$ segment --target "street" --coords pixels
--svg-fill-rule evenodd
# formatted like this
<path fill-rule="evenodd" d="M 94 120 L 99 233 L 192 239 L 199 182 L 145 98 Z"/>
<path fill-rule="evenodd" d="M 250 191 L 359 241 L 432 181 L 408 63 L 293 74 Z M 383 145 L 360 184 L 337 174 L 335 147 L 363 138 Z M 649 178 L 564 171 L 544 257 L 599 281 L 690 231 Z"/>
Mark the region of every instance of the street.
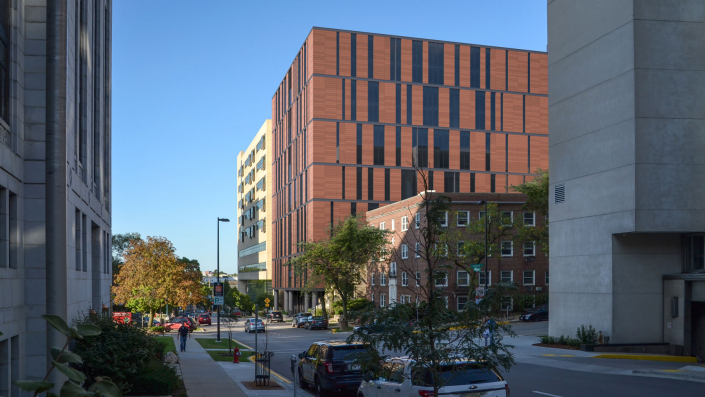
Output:
<path fill-rule="evenodd" d="M 680 363 L 626 360 L 599 359 L 582 356 L 583 352 L 558 349 L 550 349 L 532 346 L 537 340 L 537 335 L 544 335 L 547 331 L 548 322 L 537 323 L 516 323 L 512 326 L 518 337 L 507 342 L 515 346 L 516 365 L 503 374 L 510 386 L 512 396 L 586 397 L 599 396 L 702 396 L 704 387 L 702 383 L 635 376 L 630 373 L 635 369 L 676 369 L 684 365 Z M 279 323 L 267 324 L 267 333 L 251 334 L 243 332 L 244 319 L 240 319 L 233 331 L 233 339 L 254 348 L 257 336 L 259 351 L 264 350 L 264 346 L 270 351 L 274 352 L 271 365 L 273 371 L 290 381 L 294 380 L 290 371 L 290 356 L 302 352 L 308 348 L 312 342 L 324 340 L 341 340 L 350 336 L 349 332 L 333 334 L 330 330 L 309 330 L 292 328 L 290 323 Z M 206 332 L 194 334 L 197 337 L 215 337 L 216 325 L 214 317 L 213 326 L 205 326 Z M 227 330 L 221 328 L 221 338 L 227 338 Z"/>

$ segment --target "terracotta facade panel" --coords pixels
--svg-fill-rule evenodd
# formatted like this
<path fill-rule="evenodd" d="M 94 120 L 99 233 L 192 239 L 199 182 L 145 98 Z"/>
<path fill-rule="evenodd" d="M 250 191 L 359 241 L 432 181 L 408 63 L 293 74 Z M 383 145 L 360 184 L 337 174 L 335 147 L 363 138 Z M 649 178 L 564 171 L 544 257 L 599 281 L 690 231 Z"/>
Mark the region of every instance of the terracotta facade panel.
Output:
<path fill-rule="evenodd" d="M 460 104 L 460 127 L 464 129 L 475 129 L 475 91 L 469 90 L 460 90 L 459 94 Z"/>
<path fill-rule="evenodd" d="M 310 49 L 312 53 L 313 62 L 310 63 L 313 73 L 335 75 L 336 61 L 336 32 L 332 31 L 314 30 L 312 33 L 314 44 Z"/>
<path fill-rule="evenodd" d="M 396 123 L 396 84 L 392 83 L 380 83 L 379 98 L 380 103 L 379 110 L 379 121 L 383 123 Z"/>
<path fill-rule="evenodd" d="M 548 137 L 531 136 L 531 162 L 529 171 L 533 173 L 538 168 L 544 169 L 548 169 Z"/>
<path fill-rule="evenodd" d="M 406 167 L 411 167 L 412 151 L 412 127 L 401 127 L 402 137 L 401 163 L 401 166 Z"/>
<path fill-rule="evenodd" d="M 422 80 L 424 84 L 428 84 L 428 41 L 423 41 L 423 80 Z"/>
<path fill-rule="evenodd" d="M 450 93 L 449 88 L 439 88 L 439 122 L 439 126 L 443 128 L 449 128 L 450 104 Z"/>
<path fill-rule="evenodd" d="M 402 81 L 407 82 L 412 81 L 412 40 L 405 39 L 401 39 L 401 75 Z"/>
<path fill-rule="evenodd" d="M 506 172 L 506 165 L 505 161 L 507 157 L 506 156 L 506 134 L 491 133 L 490 144 L 491 154 L 490 158 L 491 162 L 491 170 L 495 172 Z"/>
<path fill-rule="evenodd" d="M 484 132 L 480 132 L 470 131 L 470 169 L 476 171 L 484 171 L 486 167 L 486 137 Z"/>
<path fill-rule="evenodd" d="M 384 169 L 380 168 L 373 168 L 373 187 L 374 185 L 373 199 L 379 201 L 384 201 L 385 197 L 385 173 Z"/>
<path fill-rule="evenodd" d="M 509 172 L 518 173 L 526 173 L 528 170 L 528 137 L 523 135 L 517 135 L 509 134 L 508 139 L 508 158 Z"/>
<path fill-rule="evenodd" d="M 357 87 L 357 94 L 356 107 L 357 105 L 356 114 L 356 121 L 368 121 L 368 82 L 358 80 L 356 85 Z"/>
<path fill-rule="evenodd" d="M 484 47 L 480 47 L 480 88 L 482 89 L 486 89 L 486 50 Z"/>
<path fill-rule="evenodd" d="M 510 51 L 508 53 L 508 85 L 509 91 L 526 92 L 528 87 L 528 55 L 526 52 Z"/>
<path fill-rule="evenodd" d="M 374 160 L 373 151 L 374 146 L 373 133 L 373 125 L 367 124 L 363 124 L 362 127 L 362 163 L 365 165 L 372 165 Z"/>
<path fill-rule="evenodd" d="M 388 37 L 374 36 L 374 69 L 373 71 L 375 79 L 390 80 L 390 40 Z"/>
<path fill-rule="evenodd" d="M 423 125 L 423 87 L 419 85 L 412 85 L 412 96 L 413 94 L 412 103 L 412 111 L 413 109 L 412 117 L 413 125 Z"/>
<path fill-rule="evenodd" d="M 385 134 L 385 165 L 390 166 L 396 165 L 396 126 L 384 126 Z"/>
<path fill-rule="evenodd" d="M 444 84 L 450 86 L 455 86 L 455 45 L 451 44 L 444 44 Z"/>
<path fill-rule="evenodd" d="M 548 63 L 547 54 L 531 53 L 531 63 L 530 67 L 531 75 L 531 81 L 530 92 L 540 94 L 548 94 Z"/>
<path fill-rule="evenodd" d="M 458 170 L 460 167 L 460 157 L 459 153 L 460 141 L 460 132 L 456 130 L 450 130 L 449 133 L 449 149 L 450 153 L 449 158 L 449 166 L 451 170 Z"/>
<path fill-rule="evenodd" d="M 481 173 L 477 173 L 475 179 L 475 192 L 487 193 L 491 192 L 491 178 L 490 174 Z"/>
<path fill-rule="evenodd" d="M 368 75 L 368 40 L 367 35 L 361 34 L 356 34 L 356 56 L 357 60 L 356 65 L 356 77 L 365 78 L 372 77 Z M 358 87 L 362 84 L 358 81 Z"/>
<path fill-rule="evenodd" d="M 504 118 L 503 123 L 504 131 L 515 132 L 523 132 L 523 95 L 509 94 L 505 93 L 503 101 Z"/>
<path fill-rule="evenodd" d="M 351 69 L 351 58 L 350 33 L 344 32 L 340 32 L 339 41 L 339 75 L 349 77 Z"/>
<path fill-rule="evenodd" d="M 506 86 L 506 51 L 497 49 L 491 49 L 491 88 L 495 90 L 505 90 Z"/>

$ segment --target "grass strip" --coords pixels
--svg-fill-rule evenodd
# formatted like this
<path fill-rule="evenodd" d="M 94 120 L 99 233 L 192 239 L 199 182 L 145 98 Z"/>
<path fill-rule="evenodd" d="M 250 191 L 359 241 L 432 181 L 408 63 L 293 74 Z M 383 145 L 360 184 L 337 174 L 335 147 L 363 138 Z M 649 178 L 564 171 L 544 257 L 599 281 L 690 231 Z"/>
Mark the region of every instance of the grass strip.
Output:
<path fill-rule="evenodd" d="M 228 339 L 220 339 L 223 342 L 217 343 L 215 338 L 194 338 L 204 349 L 228 349 Z M 231 339 L 232 348 L 238 347 L 240 350 L 247 349 L 246 347 L 238 343 Z"/>
<path fill-rule="evenodd" d="M 232 362 L 233 358 L 232 354 L 227 354 L 229 353 L 221 351 L 205 350 L 215 361 L 223 361 Z M 242 351 L 239 359 L 242 363 L 243 360 L 247 360 L 253 353 L 249 351 Z"/>
<path fill-rule="evenodd" d="M 160 345 L 161 345 L 163 352 L 164 353 L 171 352 L 176 353 L 176 349 L 175 344 L 173 337 L 169 336 L 156 336 L 155 338 Z"/>

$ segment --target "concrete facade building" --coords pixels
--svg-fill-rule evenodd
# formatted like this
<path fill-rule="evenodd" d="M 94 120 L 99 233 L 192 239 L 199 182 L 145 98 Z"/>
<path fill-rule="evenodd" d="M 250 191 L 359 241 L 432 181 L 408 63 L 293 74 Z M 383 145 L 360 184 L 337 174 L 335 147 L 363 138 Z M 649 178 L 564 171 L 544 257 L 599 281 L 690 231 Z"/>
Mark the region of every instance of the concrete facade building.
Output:
<path fill-rule="evenodd" d="M 389 264 L 381 264 L 382 269 L 375 269 L 367 274 L 367 297 L 381 307 L 395 303 L 414 303 L 418 297 L 425 299 L 421 289 L 427 284 L 426 260 L 420 255 L 416 255 L 417 241 L 422 252 L 424 242 L 419 232 L 427 220 L 423 206 L 424 196 L 431 193 L 422 192 L 415 196 L 366 212 L 366 220 L 369 225 L 390 231 L 390 249 L 397 253 L 388 260 Z M 448 308 L 461 310 L 468 301 L 475 298 L 475 289 L 471 288 L 474 280 L 475 285 L 485 286 L 485 275 L 489 276 L 486 285 L 491 286 L 501 282 L 514 282 L 520 294 L 536 296 L 547 294 L 549 285 L 548 258 L 533 241 L 516 241 L 509 235 L 492 245 L 498 252 L 487 260 L 487 274 L 484 269 L 475 275 L 457 266 L 448 271 L 444 284 L 437 283 L 448 294 Z M 530 227 L 543 226 L 544 220 L 535 213 L 523 211 L 522 206 L 527 197 L 523 194 L 511 193 L 496 194 L 480 193 L 449 193 L 445 194 L 452 202 L 445 223 L 449 231 L 451 249 L 456 249 L 466 241 L 483 241 L 484 235 L 467 232 L 474 223 L 484 219 L 484 206 L 476 203 L 483 200 L 497 204 L 497 209 L 502 215 Z M 514 305 L 513 299 L 509 298 L 502 304 L 511 309 Z M 466 262 L 468 268 L 473 262 Z"/>
<path fill-rule="evenodd" d="M 52 330 L 40 316 L 50 314 L 62 317 L 69 323 L 82 313 L 108 311 L 111 305 L 110 291 L 111 281 L 111 34 L 112 5 L 111 0 L 17 1 L 1 0 L 0 5 L 0 100 L 0 333 L 0 396 L 19 396 L 19 390 L 11 382 L 20 379 L 43 379 L 51 360 L 47 346 L 62 346 L 66 338 Z"/>
<path fill-rule="evenodd" d="M 268 294 L 272 292 L 272 229 L 267 214 L 271 216 L 272 171 L 271 162 L 273 150 L 271 128 L 271 120 L 266 120 L 263 124 L 246 150 L 238 153 L 238 194 L 237 217 L 239 235 L 238 246 L 238 290 L 242 293 L 248 293 L 254 301 L 257 294 L 263 292 Z"/>
<path fill-rule="evenodd" d="M 548 0 L 548 15 L 550 146 L 550 259 L 552 280 L 549 331 L 550 335 L 573 335 L 577 326 L 591 324 L 616 343 L 670 343 L 673 353 L 705 357 L 705 281 L 703 233 L 705 229 L 705 178 L 705 89 L 705 13 L 702 1 L 673 1 L 619 0 L 583 2 Z"/>
<path fill-rule="evenodd" d="M 273 187 L 272 196 L 273 286 L 275 290 L 275 308 L 283 298 L 285 311 L 303 311 L 315 305 L 322 288 L 314 288 L 312 297 L 302 291 L 306 276 L 299 277 L 285 264 L 298 253 L 298 243 L 324 238 L 331 223 L 352 213 L 362 213 L 416 195 L 420 184 L 411 163 L 413 151 L 422 167 L 430 170 L 430 189 L 446 192 L 506 192 L 508 186 L 522 183 L 538 167 L 547 168 L 548 117 L 547 53 L 313 27 L 272 98 Z"/>

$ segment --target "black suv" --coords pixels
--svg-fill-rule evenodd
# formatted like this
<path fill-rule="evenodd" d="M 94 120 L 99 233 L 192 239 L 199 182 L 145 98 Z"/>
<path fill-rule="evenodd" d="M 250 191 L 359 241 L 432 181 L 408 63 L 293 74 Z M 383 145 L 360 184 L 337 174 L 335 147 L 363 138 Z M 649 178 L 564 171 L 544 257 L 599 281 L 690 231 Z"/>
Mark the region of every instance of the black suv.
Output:
<path fill-rule="evenodd" d="M 275 321 L 279 322 L 283 322 L 284 321 L 283 317 L 282 312 L 278 311 L 274 311 L 267 314 L 267 320 L 271 323 Z"/>
<path fill-rule="evenodd" d="M 312 385 L 319 396 L 325 395 L 326 392 L 347 390 L 356 391 L 360 385 L 363 378 L 359 365 L 354 363 L 355 355 L 364 352 L 365 348 L 361 342 L 355 342 L 351 344 L 344 341 L 323 341 L 313 343 L 308 350 L 298 355 L 297 361 L 296 356 L 291 357 L 293 371 L 298 362 L 298 374 L 300 386 L 303 390 Z"/>

